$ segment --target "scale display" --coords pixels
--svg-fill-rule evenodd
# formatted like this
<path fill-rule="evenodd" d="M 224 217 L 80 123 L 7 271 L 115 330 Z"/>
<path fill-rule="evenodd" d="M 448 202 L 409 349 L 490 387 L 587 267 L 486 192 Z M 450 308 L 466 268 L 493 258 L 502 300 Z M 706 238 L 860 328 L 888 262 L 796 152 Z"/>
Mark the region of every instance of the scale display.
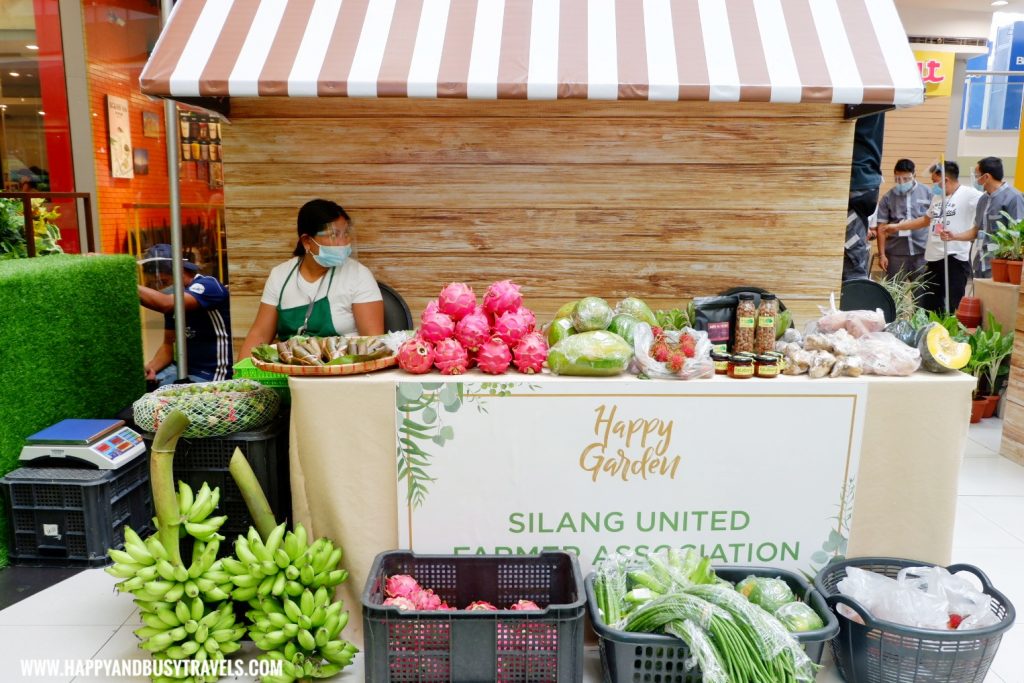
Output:
<path fill-rule="evenodd" d="M 141 435 L 125 425 L 124 420 L 110 419 L 67 419 L 28 437 L 19 459 L 24 462 L 45 458 L 78 460 L 89 463 L 101 469 L 117 469 L 145 452 L 145 445 Z"/>

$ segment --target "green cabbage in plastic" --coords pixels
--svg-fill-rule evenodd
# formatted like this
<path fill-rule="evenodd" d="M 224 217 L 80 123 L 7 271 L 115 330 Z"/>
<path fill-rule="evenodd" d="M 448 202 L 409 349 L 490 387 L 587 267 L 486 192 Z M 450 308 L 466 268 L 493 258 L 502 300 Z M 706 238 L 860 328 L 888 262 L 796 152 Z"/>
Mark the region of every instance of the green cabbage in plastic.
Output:
<path fill-rule="evenodd" d="M 797 600 L 788 584 L 784 581 L 776 578 L 757 578 L 752 589 L 748 595 L 750 602 L 754 603 L 770 613 L 774 613 L 780 606 Z"/>
<path fill-rule="evenodd" d="M 559 375 L 584 376 L 611 376 L 619 374 L 626 369 L 633 355 L 633 348 L 618 335 L 602 330 L 584 332 L 567 337 L 550 348 L 548 353 L 547 364 L 552 373 Z"/>
<path fill-rule="evenodd" d="M 657 320 L 654 313 L 645 302 L 638 298 L 632 297 L 627 297 L 618 303 L 615 309 L 615 313 L 628 315 L 642 322 L 646 322 L 653 327 L 657 325 Z"/>
<path fill-rule="evenodd" d="M 578 301 L 571 315 L 575 329 L 579 332 L 606 330 L 614 315 L 614 311 L 604 299 L 597 297 L 587 297 Z"/>
<path fill-rule="evenodd" d="M 788 603 L 781 606 L 774 612 L 774 616 L 792 633 L 812 631 L 823 628 L 824 624 L 820 616 L 807 604 L 798 601 Z"/>

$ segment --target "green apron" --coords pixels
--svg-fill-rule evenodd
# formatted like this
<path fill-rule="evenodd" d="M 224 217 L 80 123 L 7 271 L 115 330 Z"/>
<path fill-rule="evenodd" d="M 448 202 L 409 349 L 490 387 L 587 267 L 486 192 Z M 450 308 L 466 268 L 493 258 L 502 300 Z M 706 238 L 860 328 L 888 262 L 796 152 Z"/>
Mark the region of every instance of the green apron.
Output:
<path fill-rule="evenodd" d="M 284 341 L 297 334 L 320 337 L 337 336 L 337 332 L 334 328 L 329 300 L 327 295 L 319 299 L 314 294 L 314 300 L 308 304 L 286 309 L 282 308 L 281 304 L 283 293 L 288 282 L 296 272 L 300 262 L 297 262 L 287 277 L 282 287 L 277 306 L 278 317 L 277 326 L 277 336 L 279 340 Z M 330 276 L 327 287 L 329 293 L 335 270 L 330 268 Z"/>

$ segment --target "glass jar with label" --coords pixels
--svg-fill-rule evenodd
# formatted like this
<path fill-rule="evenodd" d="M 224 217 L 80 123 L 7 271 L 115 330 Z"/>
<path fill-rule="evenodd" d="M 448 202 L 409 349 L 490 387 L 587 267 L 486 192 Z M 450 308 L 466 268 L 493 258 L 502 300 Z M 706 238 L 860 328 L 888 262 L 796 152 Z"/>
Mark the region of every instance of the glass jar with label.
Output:
<path fill-rule="evenodd" d="M 754 358 L 747 356 L 732 356 L 729 362 L 728 371 L 728 377 L 736 379 L 748 379 L 754 376 Z"/>
<path fill-rule="evenodd" d="M 714 364 L 715 372 L 716 375 L 727 375 L 730 358 L 729 354 L 727 354 L 716 352 L 711 352 L 711 358 Z"/>
<path fill-rule="evenodd" d="M 777 298 L 772 294 L 763 294 L 757 312 L 757 318 L 754 343 L 754 353 L 761 355 L 774 350 L 776 335 L 776 322 L 779 311 Z"/>
<path fill-rule="evenodd" d="M 755 357 L 755 376 L 759 378 L 774 378 L 778 376 L 779 372 L 779 366 L 778 359 L 773 355 L 766 354 Z"/>
<path fill-rule="evenodd" d="M 754 352 L 757 309 L 754 303 L 754 295 L 750 293 L 739 293 L 736 312 L 734 342 L 732 351 L 736 353 L 747 352 Z"/>

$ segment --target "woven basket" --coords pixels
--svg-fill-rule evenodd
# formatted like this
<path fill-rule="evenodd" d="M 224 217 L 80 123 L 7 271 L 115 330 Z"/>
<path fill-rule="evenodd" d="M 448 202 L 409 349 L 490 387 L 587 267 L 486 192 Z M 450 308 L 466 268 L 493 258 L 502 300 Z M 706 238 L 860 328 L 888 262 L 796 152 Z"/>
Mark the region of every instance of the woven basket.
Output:
<path fill-rule="evenodd" d="M 253 363 L 255 367 L 261 370 L 295 376 L 339 376 L 368 373 L 394 366 L 397 360 L 395 355 L 373 360 L 348 364 L 313 366 L 294 365 L 278 363 L 267 363 L 254 358 Z"/>

